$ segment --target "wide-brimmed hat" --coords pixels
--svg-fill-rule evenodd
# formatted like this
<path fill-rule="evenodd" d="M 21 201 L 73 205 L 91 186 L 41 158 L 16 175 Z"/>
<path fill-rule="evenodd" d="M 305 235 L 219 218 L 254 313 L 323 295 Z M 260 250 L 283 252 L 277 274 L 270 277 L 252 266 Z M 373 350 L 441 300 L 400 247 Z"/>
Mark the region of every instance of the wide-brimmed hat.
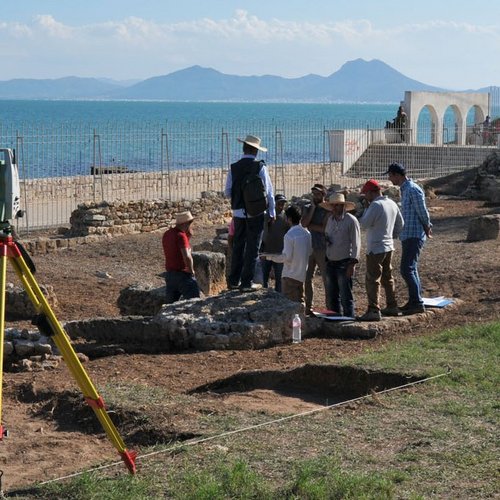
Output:
<path fill-rule="evenodd" d="M 327 200 L 319 204 L 322 207 L 329 211 L 333 211 L 333 205 L 339 204 L 343 204 L 346 211 L 354 210 L 356 206 L 352 201 L 346 201 L 344 193 L 333 193 L 328 196 Z"/>
<path fill-rule="evenodd" d="M 381 190 L 381 188 L 379 184 L 376 180 L 372 179 L 370 179 L 365 183 L 361 189 L 361 194 L 365 194 L 368 192 L 376 192 Z"/>
<path fill-rule="evenodd" d="M 176 221 L 176 225 L 179 225 L 193 221 L 194 219 L 190 211 L 184 211 L 186 212 L 177 213 L 175 217 Z"/>
<path fill-rule="evenodd" d="M 251 135 L 247 135 L 245 139 L 243 139 L 237 138 L 237 141 L 247 144 L 263 152 L 267 152 L 267 148 L 261 146 L 261 139 L 258 137 Z"/>

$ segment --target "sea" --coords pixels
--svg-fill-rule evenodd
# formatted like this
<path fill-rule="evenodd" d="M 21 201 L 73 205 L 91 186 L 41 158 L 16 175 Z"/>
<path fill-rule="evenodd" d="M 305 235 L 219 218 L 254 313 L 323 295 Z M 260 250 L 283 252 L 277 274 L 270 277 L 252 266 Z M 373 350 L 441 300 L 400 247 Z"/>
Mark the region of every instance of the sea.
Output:
<path fill-rule="evenodd" d="M 396 115 L 398 104 L 270 103 L 214 102 L 103 101 L 69 100 L 0 100 L 0 147 L 16 148 L 21 177 L 33 178 L 89 174 L 92 167 L 115 168 L 125 171 L 149 171 L 203 167 L 216 168 L 235 159 L 241 148 L 236 138 L 251 134 L 260 136 L 270 151 L 263 158 L 270 162 L 301 163 L 323 161 L 325 154 L 325 134 L 326 130 L 381 128 Z"/>

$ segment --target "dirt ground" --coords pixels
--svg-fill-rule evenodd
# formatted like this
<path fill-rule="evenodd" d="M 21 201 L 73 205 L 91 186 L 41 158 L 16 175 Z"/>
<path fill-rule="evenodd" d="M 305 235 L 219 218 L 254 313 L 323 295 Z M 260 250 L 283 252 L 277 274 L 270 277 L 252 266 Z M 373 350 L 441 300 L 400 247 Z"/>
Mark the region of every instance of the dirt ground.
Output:
<path fill-rule="evenodd" d="M 189 413 L 195 411 L 196 401 L 185 404 L 182 398 L 190 389 L 245 370 L 271 369 L 283 370 L 327 359 L 331 362 L 369 350 L 376 350 L 388 342 L 402 342 L 407 336 L 426 335 L 441 329 L 473 322 L 489 321 L 500 317 L 500 240 L 471 243 L 465 241 L 470 218 L 497 210 L 478 201 L 438 198 L 429 201 L 434 235 L 424 248 L 420 269 L 425 296 L 444 296 L 461 299 L 464 306 L 416 325 L 410 333 L 391 332 L 372 340 L 307 339 L 299 345 L 284 345 L 257 351 L 216 351 L 158 355 L 123 355 L 91 360 L 84 366 L 98 388 L 113 384 L 157 388 L 174 397 L 179 396 L 179 406 L 169 414 L 150 415 L 150 431 L 157 433 L 147 441 L 146 432 L 141 437 L 131 431 L 132 424 L 123 418 L 124 436 L 132 448 L 141 450 L 141 446 L 183 435 L 189 437 Z M 0 443 L 0 469 L 5 472 L 2 487 L 6 490 L 82 470 L 102 462 L 119 460 L 118 455 L 102 433 L 97 432 L 92 417 L 85 416 L 75 395 L 75 383 L 64 364 L 50 371 L 26 373 L 5 373 L 3 383 L 3 422 L 11 436 Z M 160 233 L 119 237 L 35 258 L 38 283 L 52 285 L 58 298 L 57 316 L 59 321 L 120 315 L 115 301 L 121 289 L 134 283 L 162 285 L 163 260 Z M 276 414 L 306 410 L 314 406 L 314 401 L 288 395 L 277 396 L 275 392 L 262 390 L 243 397 L 237 394 L 223 400 L 224 411 L 261 410 Z M 362 263 L 358 268 L 356 288 L 357 312 L 362 313 L 365 307 L 363 269 Z M 216 229 L 195 227 L 194 242 L 213 237 Z M 406 301 L 403 285 L 396 268 L 398 292 L 402 303 Z M 323 294 L 318 276 L 316 306 L 322 307 Z M 17 282 L 17 278 L 9 271 L 8 281 Z M 205 408 L 220 403 L 204 401 Z M 26 321 L 5 326 L 26 326 Z M 397 244 L 396 267 L 400 253 Z M 103 279 L 103 273 L 108 273 L 111 277 Z"/>

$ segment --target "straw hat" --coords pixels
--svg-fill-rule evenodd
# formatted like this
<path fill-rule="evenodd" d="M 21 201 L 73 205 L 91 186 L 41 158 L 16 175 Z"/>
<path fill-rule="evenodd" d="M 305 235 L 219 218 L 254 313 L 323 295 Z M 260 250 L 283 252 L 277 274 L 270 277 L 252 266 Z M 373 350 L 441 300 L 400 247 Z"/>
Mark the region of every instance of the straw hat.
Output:
<path fill-rule="evenodd" d="M 190 211 L 187 211 L 176 214 L 176 225 L 179 225 L 193 221 L 194 219 Z"/>
<path fill-rule="evenodd" d="M 258 137 L 251 135 L 247 135 L 245 139 L 243 139 L 237 138 L 237 141 L 247 144 L 263 152 L 267 152 L 267 148 L 261 146 L 261 139 Z"/>
<path fill-rule="evenodd" d="M 350 211 L 356 208 L 355 204 L 353 202 L 345 200 L 345 195 L 342 193 L 333 193 L 329 195 L 326 201 L 319 205 L 329 211 L 333 211 L 333 204 L 343 204 L 345 211 Z"/>

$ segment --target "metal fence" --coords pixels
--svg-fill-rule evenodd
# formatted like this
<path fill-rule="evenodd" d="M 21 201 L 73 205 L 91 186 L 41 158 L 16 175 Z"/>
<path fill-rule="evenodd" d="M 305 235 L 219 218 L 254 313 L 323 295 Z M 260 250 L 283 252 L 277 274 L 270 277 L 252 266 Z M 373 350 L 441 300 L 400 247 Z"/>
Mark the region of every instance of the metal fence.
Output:
<path fill-rule="evenodd" d="M 460 147 L 452 129 L 443 131 L 443 146 L 437 147 L 430 144 L 437 135 L 430 125 L 419 127 L 420 140 L 398 139 L 399 132 L 360 123 L 345 123 L 289 122 L 284 124 L 255 122 L 229 125 L 210 122 L 188 123 L 109 123 L 98 127 L 70 124 L 56 127 L 32 126 L 0 127 L 0 145 L 16 149 L 20 172 L 23 203 L 27 215 L 16 223 L 20 232 L 68 223 L 71 212 L 82 202 L 148 199 L 195 199 L 203 190 L 223 191 L 228 167 L 241 155 L 241 144 L 236 140 L 250 132 L 261 137 L 263 144 L 270 149 L 261 156 L 270 167 L 276 191 L 296 196 L 307 191 L 312 182 L 336 183 L 346 186 L 356 185 L 364 178 L 379 176 L 386 165 L 393 161 L 404 161 L 414 177 L 431 177 L 478 165 L 490 151 L 498 145 L 498 134 L 491 143 L 485 144 L 480 132 L 475 138 L 476 131 L 468 127 L 466 144 Z M 402 134 L 409 138 L 412 131 L 408 130 Z"/>

